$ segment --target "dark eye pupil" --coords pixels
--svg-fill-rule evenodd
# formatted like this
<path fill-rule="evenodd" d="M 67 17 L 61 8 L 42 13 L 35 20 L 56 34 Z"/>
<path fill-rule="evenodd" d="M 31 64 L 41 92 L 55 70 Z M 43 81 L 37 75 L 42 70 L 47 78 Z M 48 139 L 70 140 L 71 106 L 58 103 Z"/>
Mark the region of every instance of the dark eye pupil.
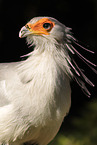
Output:
<path fill-rule="evenodd" d="M 51 26 L 51 24 L 49 23 L 44 23 L 43 26 L 45 29 L 49 29 Z"/>

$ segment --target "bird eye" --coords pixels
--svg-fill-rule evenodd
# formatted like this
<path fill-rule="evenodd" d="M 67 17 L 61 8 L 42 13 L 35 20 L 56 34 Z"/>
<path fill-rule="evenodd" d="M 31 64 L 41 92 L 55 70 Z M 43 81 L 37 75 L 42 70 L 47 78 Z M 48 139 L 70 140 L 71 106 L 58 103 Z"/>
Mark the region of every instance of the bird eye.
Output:
<path fill-rule="evenodd" d="M 47 29 L 51 28 L 51 24 L 49 23 L 44 23 L 43 26 L 46 30 Z"/>

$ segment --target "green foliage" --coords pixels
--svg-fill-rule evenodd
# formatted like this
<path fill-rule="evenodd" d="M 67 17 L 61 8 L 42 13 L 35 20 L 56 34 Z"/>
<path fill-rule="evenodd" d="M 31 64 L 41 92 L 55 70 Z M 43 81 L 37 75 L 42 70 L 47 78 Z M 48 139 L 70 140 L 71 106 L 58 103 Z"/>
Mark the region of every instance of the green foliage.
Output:
<path fill-rule="evenodd" d="M 63 133 L 62 129 L 61 131 L 56 137 L 49 145 L 97 145 L 97 100 L 93 100 L 95 101 L 90 101 L 87 105 L 82 108 L 83 111 L 80 112 L 80 117 L 74 116 L 70 121 L 70 126 L 66 128 L 65 132 Z"/>

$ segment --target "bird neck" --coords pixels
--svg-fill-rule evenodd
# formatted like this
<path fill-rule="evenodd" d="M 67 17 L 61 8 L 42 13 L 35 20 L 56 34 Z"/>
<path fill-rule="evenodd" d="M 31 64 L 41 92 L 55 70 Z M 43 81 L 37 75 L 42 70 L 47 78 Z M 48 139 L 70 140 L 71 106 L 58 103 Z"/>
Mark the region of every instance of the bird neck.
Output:
<path fill-rule="evenodd" d="M 70 81 L 66 73 L 65 74 L 66 68 L 65 60 L 64 58 L 63 60 L 61 55 L 65 56 L 63 54 L 59 49 L 59 54 L 58 52 L 58 48 L 55 49 L 54 47 L 48 48 L 48 50 L 46 46 L 46 48 L 37 48 L 29 58 L 25 61 L 21 62 L 21 63 L 18 67 L 18 73 L 20 78 L 22 82 L 26 87 L 26 89 L 27 87 L 28 97 L 30 93 L 30 97 L 27 98 L 31 98 L 30 102 L 32 101 L 33 103 L 33 99 L 35 99 L 35 103 L 37 103 L 37 109 L 39 109 L 38 111 L 39 113 L 40 107 L 43 111 L 46 116 L 47 114 L 46 108 L 48 110 L 50 104 L 50 109 L 52 109 L 53 115 L 54 116 L 54 111 L 56 107 L 60 108 L 62 113 L 59 113 L 63 116 L 68 112 L 70 105 L 70 93 L 71 95 L 70 86 Z M 41 50 L 39 49 L 45 49 L 43 50 L 39 51 Z"/>
<path fill-rule="evenodd" d="M 67 62 L 66 59 L 67 58 L 69 58 L 70 59 L 68 54 L 66 50 L 63 46 L 64 45 L 53 44 L 55 43 L 47 43 L 49 42 L 42 44 L 38 47 L 35 47 L 34 51 L 32 53 L 27 60 L 24 61 L 20 63 L 19 67 L 18 68 L 20 75 L 23 81 L 24 82 L 28 82 L 34 77 L 32 76 L 38 74 L 42 72 L 44 73 L 47 69 L 47 73 L 46 75 L 48 74 L 49 76 L 49 70 L 53 73 L 54 70 L 58 72 L 59 73 L 61 72 L 66 74 L 68 77 L 72 76 L 72 71 L 71 73 L 70 67 Z"/>

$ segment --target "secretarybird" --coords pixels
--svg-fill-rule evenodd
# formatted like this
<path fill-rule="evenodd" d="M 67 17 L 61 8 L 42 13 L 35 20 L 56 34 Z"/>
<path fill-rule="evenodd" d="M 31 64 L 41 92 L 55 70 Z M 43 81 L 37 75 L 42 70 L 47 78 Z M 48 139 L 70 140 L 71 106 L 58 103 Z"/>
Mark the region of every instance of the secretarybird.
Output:
<path fill-rule="evenodd" d="M 84 72 L 75 61 L 73 57 L 75 53 L 76 54 L 92 69 L 96 72 L 97 71 L 93 68 L 97 66 L 81 55 L 75 47 L 75 45 L 86 51 L 90 53 L 95 53 L 87 49 L 80 45 L 76 39 L 73 36 L 69 28 L 64 25 L 57 20 L 51 17 L 35 17 L 29 21 L 26 25 L 22 27 L 19 33 L 20 38 L 26 37 L 27 44 L 31 47 L 34 46 L 34 50 L 30 53 L 23 57 L 27 56 L 26 60 L 18 62 L 6 63 L 1 63 L 0 66 L 0 144 L 7 145 L 32 145 L 30 144 L 46 145 L 54 138 L 58 131 L 61 125 L 64 118 L 69 111 L 71 103 L 71 92 L 70 81 L 75 80 L 85 93 L 88 97 L 91 95 L 87 88 L 85 84 L 86 83 L 94 87 L 94 84 L 85 76 Z"/>

